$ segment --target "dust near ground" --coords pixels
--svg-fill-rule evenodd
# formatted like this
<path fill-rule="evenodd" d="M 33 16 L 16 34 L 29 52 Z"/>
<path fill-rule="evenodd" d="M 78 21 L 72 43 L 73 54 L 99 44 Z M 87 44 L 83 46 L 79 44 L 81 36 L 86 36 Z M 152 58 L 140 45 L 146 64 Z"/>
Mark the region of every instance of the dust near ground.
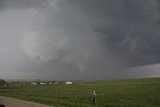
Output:
<path fill-rule="evenodd" d="M 28 102 L 24 101 L 11 98 L 3 97 L 0 96 L 0 105 L 5 105 L 5 107 L 52 107 L 50 106 L 49 106 L 41 104 L 30 102 Z"/>

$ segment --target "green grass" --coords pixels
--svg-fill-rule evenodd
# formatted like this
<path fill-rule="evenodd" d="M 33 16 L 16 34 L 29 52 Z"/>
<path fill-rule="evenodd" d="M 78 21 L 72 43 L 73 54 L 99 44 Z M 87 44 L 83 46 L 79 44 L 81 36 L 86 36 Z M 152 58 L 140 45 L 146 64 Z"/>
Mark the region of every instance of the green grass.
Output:
<path fill-rule="evenodd" d="M 142 79 L 122 80 L 100 81 L 96 81 L 86 82 L 84 81 L 80 82 L 76 82 L 75 81 L 73 85 L 66 85 L 62 84 L 58 85 L 47 85 L 41 86 L 39 85 L 21 84 L 4 86 L 0 88 L 0 96 L 5 96 L 12 97 L 24 100 L 36 102 L 45 104 L 49 105 L 53 105 L 57 107 L 160 107 L 160 78 L 155 78 L 153 79 Z M 93 89 L 95 89 L 97 94 L 96 103 L 97 104 L 92 104 L 92 95 Z"/>

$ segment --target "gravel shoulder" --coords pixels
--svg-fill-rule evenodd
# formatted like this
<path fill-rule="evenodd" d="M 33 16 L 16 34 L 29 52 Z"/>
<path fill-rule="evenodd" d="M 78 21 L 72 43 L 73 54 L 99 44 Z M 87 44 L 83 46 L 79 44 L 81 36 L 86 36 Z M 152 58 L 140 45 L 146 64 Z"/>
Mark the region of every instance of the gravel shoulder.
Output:
<path fill-rule="evenodd" d="M 29 102 L 16 99 L 5 97 L 0 96 L 0 104 L 6 105 L 4 106 L 7 107 L 52 107 L 50 106 L 45 105 L 32 102 Z"/>

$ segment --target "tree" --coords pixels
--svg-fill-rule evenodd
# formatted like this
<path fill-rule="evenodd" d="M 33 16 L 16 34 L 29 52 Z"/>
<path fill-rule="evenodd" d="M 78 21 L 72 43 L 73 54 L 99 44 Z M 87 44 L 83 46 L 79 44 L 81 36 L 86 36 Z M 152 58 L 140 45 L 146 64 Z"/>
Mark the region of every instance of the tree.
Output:
<path fill-rule="evenodd" d="M 0 86 L 7 84 L 5 83 L 7 82 L 3 79 L 0 79 Z"/>

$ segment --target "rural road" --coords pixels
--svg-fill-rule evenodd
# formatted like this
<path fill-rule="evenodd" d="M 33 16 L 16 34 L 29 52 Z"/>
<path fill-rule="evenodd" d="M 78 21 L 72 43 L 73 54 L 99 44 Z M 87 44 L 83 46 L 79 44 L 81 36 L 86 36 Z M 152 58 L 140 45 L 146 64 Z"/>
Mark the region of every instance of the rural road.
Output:
<path fill-rule="evenodd" d="M 2 104 L 6 106 L 4 107 L 52 107 L 50 106 L 49 106 L 41 104 L 30 102 L 19 100 L 11 98 L 3 97 L 0 96 L 0 106 Z"/>

